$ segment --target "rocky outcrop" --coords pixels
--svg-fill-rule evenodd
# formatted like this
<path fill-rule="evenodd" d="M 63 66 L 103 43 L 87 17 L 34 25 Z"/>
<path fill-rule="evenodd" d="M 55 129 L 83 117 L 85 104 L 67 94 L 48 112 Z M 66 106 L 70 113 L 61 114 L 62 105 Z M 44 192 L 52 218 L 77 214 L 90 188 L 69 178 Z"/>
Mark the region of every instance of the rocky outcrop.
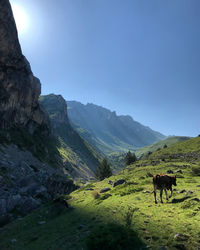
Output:
<path fill-rule="evenodd" d="M 50 200 L 59 195 L 64 194 L 68 194 L 77 188 L 74 184 L 72 180 L 67 177 L 60 169 L 55 169 L 51 168 L 47 163 L 43 163 L 36 158 L 28 151 L 21 150 L 15 145 L 10 145 L 8 146 L 1 146 L 0 149 L 0 220 L 9 213 L 12 218 L 16 212 L 21 215 L 25 215 L 34 209 L 40 206 L 44 201 Z"/>
<path fill-rule="evenodd" d="M 38 100 L 41 90 L 40 80 L 33 76 L 30 65 L 26 59 L 22 54 L 21 48 L 18 39 L 17 31 L 10 4 L 8 0 L 1 0 L 0 3 L 0 118 L 0 129 L 23 128 L 28 128 L 29 132 L 33 133 L 38 128 L 48 134 L 48 121 L 47 117 L 39 105 Z"/>
<path fill-rule="evenodd" d="M 63 126 L 63 125 L 68 128 L 69 131 L 70 129 L 70 133 L 75 132 L 73 133 L 77 133 L 71 128 L 70 123 L 68 117 L 67 110 L 67 106 L 66 102 L 62 96 L 61 95 L 57 95 L 51 94 L 50 95 L 42 96 L 40 96 L 39 100 L 43 107 L 47 112 L 49 117 L 50 117 L 51 126 L 55 132 L 56 131 L 61 127 L 59 126 Z"/>
<path fill-rule="evenodd" d="M 38 100 L 41 90 L 41 83 L 32 73 L 29 63 L 23 55 L 19 44 L 17 31 L 10 4 L 8 0 L 1 0 L 0 3 L 0 118 L 0 213 L 0 228 L 2 221 L 6 222 L 14 217 L 16 213 L 23 215 L 28 213 L 39 206 L 44 202 L 53 198 L 58 195 L 72 192 L 76 187 L 73 182 L 63 171 L 61 161 L 55 145 L 52 143 L 56 139 L 49 135 L 50 129 L 50 124 L 48 115 L 41 107 Z M 51 155 L 55 156 L 52 159 Z"/>
<path fill-rule="evenodd" d="M 67 172 L 73 179 L 80 178 L 87 180 L 94 176 L 94 173 L 99 164 L 99 157 L 93 148 L 81 138 L 79 134 L 72 128 L 68 118 L 67 104 L 63 97 L 60 95 L 49 94 L 51 95 L 41 96 L 40 98 L 40 102 L 49 115 L 51 126 L 53 128 L 53 132 L 54 136 L 58 139 L 58 148 L 62 151 L 62 155 L 64 164 L 64 167 Z"/>

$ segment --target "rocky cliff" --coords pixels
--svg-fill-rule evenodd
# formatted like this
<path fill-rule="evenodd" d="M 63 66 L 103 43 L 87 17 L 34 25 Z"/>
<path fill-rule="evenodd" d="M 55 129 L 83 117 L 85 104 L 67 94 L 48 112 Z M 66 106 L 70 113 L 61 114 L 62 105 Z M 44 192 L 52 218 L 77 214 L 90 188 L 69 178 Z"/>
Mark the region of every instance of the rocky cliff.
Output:
<path fill-rule="evenodd" d="M 0 118 L 0 129 L 21 128 L 28 128 L 29 132 L 33 133 L 35 131 L 39 128 L 47 133 L 48 121 L 38 102 L 38 98 L 41 91 L 41 85 L 39 80 L 32 73 L 29 63 L 23 55 L 21 49 L 18 39 L 17 31 L 10 4 L 8 0 L 1 0 L 0 3 Z"/>
<path fill-rule="evenodd" d="M 55 138 L 50 133 L 50 125 L 48 116 L 42 109 L 38 101 L 41 90 L 41 85 L 38 79 L 32 73 L 29 63 L 23 55 L 19 44 L 17 31 L 10 4 L 8 0 L 0 0 L 0 118 L 0 213 L 0 227 L 7 222 L 16 217 L 16 214 L 24 215 L 36 208 L 45 201 L 51 199 L 57 195 L 69 193 L 76 188 L 72 180 L 64 173 L 61 158 L 55 144 Z"/>
<path fill-rule="evenodd" d="M 93 176 L 96 169 L 99 164 L 99 156 L 91 146 L 79 136 L 79 134 L 72 128 L 68 118 L 67 108 L 67 104 L 63 97 L 60 95 L 49 94 L 51 95 L 41 96 L 40 98 L 40 102 L 49 115 L 50 121 L 54 136 L 57 138 L 57 147 L 63 159 L 65 169 L 70 176 L 74 178 L 80 178 L 87 179 Z"/>

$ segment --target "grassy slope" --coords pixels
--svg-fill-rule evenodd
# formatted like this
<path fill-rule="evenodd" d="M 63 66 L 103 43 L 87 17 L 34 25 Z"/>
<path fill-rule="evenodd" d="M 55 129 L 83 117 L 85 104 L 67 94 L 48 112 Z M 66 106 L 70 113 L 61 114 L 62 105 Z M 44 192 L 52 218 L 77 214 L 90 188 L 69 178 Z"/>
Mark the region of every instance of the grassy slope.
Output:
<path fill-rule="evenodd" d="M 188 139 L 189 139 L 189 137 L 181 136 L 171 136 L 173 137 L 169 137 L 163 140 L 148 146 L 143 147 L 135 151 L 137 157 L 139 158 L 144 155 L 148 153 L 149 151 L 153 152 L 159 149 L 164 147 L 164 145 L 170 146 L 178 142 L 184 141 Z"/>
<path fill-rule="evenodd" d="M 113 181 L 122 178 L 126 180 L 126 184 L 113 188 L 108 184 L 108 179 L 89 185 L 99 191 L 102 187 L 111 187 L 111 191 L 101 195 L 99 199 L 94 199 L 91 191 L 85 188 L 76 191 L 71 194 L 70 204 L 75 208 L 64 211 L 54 205 L 50 204 L 24 218 L 5 227 L 0 234 L 0 249 L 85 249 L 85 240 L 92 231 L 99 225 L 104 225 L 109 222 L 114 222 L 120 225 L 125 225 L 127 221 L 127 213 L 130 208 L 136 209 L 133 215 L 131 228 L 135 231 L 140 239 L 153 249 L 157 249 L 161 246 L 168 246 L 168 249 L 196 249 L 200 244 L 200 200 L 200 164 L 200 137 L 181 142 L 172 146 L 153 153 L 148 159 L 139 161 L 129 167 L 117 175 L 108 178 Z M 152 177 L 148 177 L 149 174 L 164 173 L 170 169 L 174 171 L 182 169 L 183 174 L 177 173 L 177 186 L 172 198 L 167 204 L 164 196 L 164 204 L 159 203 L 155 206 L 153 196 L 150 192 L 153 190 L 152 183 Z M 181 242 L 173 237 L 178 233 L 183 234 L 184 238 Z M 45 221 L 45 224 L 38 225 L 38 221 Z M 188 157 L 180 157 L 180 152 Z M 11 243 L 11 239 L 16 239 L 16 243 Z M 182 190 L 187 190 L 183 193 L 178 192 Z M 171 154 L 175 156 L 170 160 Z M 165 155 L 165 161 L 161 160 Z M 194 172 L 195 169 L 199 170 Z"/>

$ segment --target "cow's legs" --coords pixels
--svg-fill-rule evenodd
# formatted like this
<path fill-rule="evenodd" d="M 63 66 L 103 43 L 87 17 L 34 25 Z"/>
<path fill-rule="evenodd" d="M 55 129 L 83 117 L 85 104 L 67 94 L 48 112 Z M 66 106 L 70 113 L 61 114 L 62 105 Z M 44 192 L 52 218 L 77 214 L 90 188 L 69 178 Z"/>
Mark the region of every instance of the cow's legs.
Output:
<path fill-rule="evenodd" d="M 160 198 L 162 204 L 163 202 L 162 197 L 163 189 L 161 189 L 160 192 Z"/>
<path fill-rule="evenodd" d="M 164 189 L 165 191 L 166 197 L 167 202 L 168 201 L 167 190 L 168 189 Z"/>
<path fill-rule="evenodd" d="M 171 193 L 169 197 L 170 199 L 172 196 L 172 186 L 170 189 Z"/>
<path fill-rule="evenodd" d="M 155 204 L 157 204 L 156 193 L 156 186 L 154 186 L 154 192 Z"/>

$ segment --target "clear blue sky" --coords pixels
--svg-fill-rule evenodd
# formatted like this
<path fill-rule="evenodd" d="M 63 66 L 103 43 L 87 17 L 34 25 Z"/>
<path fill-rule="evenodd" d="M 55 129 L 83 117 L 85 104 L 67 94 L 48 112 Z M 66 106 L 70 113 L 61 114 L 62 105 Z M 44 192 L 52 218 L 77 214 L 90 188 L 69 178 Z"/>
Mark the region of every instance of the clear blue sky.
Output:
<path fill-rule="evenodd" d="M 84 103 L 91 102 L 116 111 L 119 114 L 128 114 L 141 123 L 167 135 L 184 135 L 195 136 L 200 134 L 200 12 L 200 0 L 64 0 L 11 0 L 25 10 L 29 20 L 29 26 L 26 31 L 19 34 L 23 52 L 31 64 L 33 72 L 42 82 L 42 95 L 51 93 L 60 94 L 67 100 L 75 100 Z"/>

